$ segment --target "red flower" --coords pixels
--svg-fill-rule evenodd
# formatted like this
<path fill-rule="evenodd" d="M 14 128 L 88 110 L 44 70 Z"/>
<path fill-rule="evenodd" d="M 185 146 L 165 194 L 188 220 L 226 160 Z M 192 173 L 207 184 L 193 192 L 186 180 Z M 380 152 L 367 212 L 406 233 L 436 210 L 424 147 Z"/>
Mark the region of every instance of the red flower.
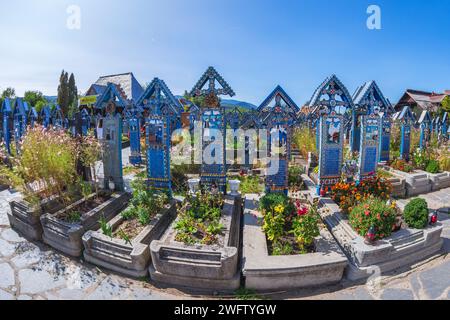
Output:
<path fill-rule="evenodd" d="M 365 213 L 366 216 L 369 216 L 370 215 L 370 211 L 366 210 Z"/>
<path fill-rule="evenodd" d="M 308 213 L 308 209 L 305 207 L 301 208 L 300 208 L 297 213 L 299 217 L 300 216 L 303 216 L 307 214 Z"/>

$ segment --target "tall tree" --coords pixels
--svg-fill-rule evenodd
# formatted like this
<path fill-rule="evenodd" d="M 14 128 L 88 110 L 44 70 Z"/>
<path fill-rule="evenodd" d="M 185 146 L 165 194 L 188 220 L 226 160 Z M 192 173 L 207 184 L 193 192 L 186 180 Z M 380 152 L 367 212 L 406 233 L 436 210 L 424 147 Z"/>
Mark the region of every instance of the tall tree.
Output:
<path fill-rule="evenodd" d="M 450 96 L 447 96 L 442 102 L 441 115 L 443 115 L 445 111 L 446 112 L 450 113 Z"/>
<path fill-rule="evenodd" d="M 67 115 L 69 110 L 69 96 L 68 73 L 63 70 L 60 77 L 60 83 L 58 87 L 58 97 L 57 102 L 59 106 L 60 106 L 62 110 L 64 115 Z"/>
<path fill-rule="evenodd" d="M 78 96 L 78 90 L 76 85 L 75 78 L 73 73 L 71 73 L 68 83 L 69 95 L 69 100 L 68 102 L 70 106 L 74 106 L 77 102 Z"/>

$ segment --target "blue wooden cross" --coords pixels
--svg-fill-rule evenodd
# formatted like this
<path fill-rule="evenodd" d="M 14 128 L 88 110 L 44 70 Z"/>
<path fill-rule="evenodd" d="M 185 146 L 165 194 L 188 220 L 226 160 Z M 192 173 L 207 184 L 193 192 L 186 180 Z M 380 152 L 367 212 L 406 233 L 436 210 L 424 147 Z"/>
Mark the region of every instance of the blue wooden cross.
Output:
<path fill-rule="evenodd" d="M 203 157 L 201 169 L 201 180 L 203 185 L 214 186 L 226 194 L 226 149 L 225 145 L 226 137 L 226 123 L 223 115 L 224 111 L 221 107 L 218 96 L 223 95 L 227 95 L 232 97 L 236 94 L 222 77 L 213 67 L 209 67 L 191 91 L 190 96 L 195 97 L 201 96 L 205 98 L 205 106 L 202 106 L 202 138 L 203 136 L 202 151 L 203 155 L 210 150 L 212 150 L 210 156 L 215 159 L 215 163 L 206 163 Z M 221 87 L 216 87 L 217 82 Z M 218 136 L 222 135 L 219 141 Z"/>
<path fill-rule="evenodd" d="M 411 137 L 411 133 L 412 127 L 415 121 L 415 118 L 409 106 L 405 106 L 401 112 L 398 118 L 401 124 L 401 132 L 400 155 L 400 159 L 407 161 L 411 160 L 410 159 Z"/>
<path fill-rule="evenodd" d="M 0 116 L 2 117 L 2 131 L 3 141 L 5 145 L 6 150 L 10 155 L 11 153 L 11 149 L 10 145 L 11 141 L 11 133 L 12 113 L 11 102 L 9 98 L 5 98 L 3 101 L 0 112 Z"/>

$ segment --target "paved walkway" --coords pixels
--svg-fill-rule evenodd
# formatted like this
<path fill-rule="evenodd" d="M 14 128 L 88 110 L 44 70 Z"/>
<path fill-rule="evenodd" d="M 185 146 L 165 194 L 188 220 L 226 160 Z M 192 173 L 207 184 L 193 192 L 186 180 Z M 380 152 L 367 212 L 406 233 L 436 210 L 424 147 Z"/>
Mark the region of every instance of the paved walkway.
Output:
<path fill-rule="evenodd" d="M 141 281 L 133 280 L 102 270 L 86 263 L 81 259 L 71 259 L 40 243 L 31 243 L 21 237 L 10 228 L 7 216 L 9 209 L 9 200 L 21 196 L 8 191 L 0 192 L 0 300 L 15 299 L 80 299 L 109 300 L 118 299 L 122 300 L 203 298 L 199 295 L 191 296 L 171 288 L 159 288 L 149 283 L 145 279 Z M 267 296 L 261 295 L 261 298 L 309 299 L 450 299 L 450 258 L 445 254 L 412 270 L 404 272 L 396 276 L 384 278 L 381 283 L 369 287 L 365 284 L 355 285 L 351 283 L 344 283 L 337 286 L 318 289 L 276 293 Z M 450 188 L 423 196 L 428 202 L 432 209 L 441 209 L 439 216 L 445 227 L 444 234 L 445 238 L 444 251 L 450 252 L 450 216 L 447 212 L 450 207 Z M 129 148 L 123 151 L 123 162 L 128 163 Z"/>

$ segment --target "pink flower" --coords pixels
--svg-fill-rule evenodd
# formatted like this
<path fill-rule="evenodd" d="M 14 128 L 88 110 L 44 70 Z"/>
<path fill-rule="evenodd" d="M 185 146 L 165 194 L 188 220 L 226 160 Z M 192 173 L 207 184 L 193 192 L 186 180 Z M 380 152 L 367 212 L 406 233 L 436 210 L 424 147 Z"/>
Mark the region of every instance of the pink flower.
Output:
<path fill-rule="evenodd" d="M 365 213 L 366 216 L 369 216 L 370 215 L 370 211 L 366 210 Z"/>

